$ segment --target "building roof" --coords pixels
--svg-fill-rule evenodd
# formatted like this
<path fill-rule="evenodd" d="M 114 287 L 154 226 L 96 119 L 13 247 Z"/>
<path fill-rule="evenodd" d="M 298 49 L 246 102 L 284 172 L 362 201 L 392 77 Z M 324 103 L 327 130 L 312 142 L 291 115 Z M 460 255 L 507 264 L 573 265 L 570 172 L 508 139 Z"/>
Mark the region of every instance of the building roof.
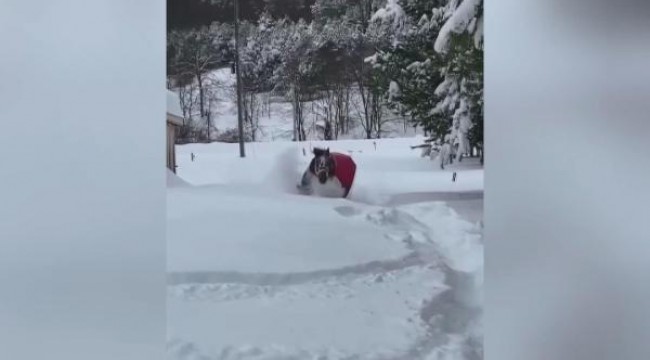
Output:
<path fill-rule="evenodd" d="M 180 106 L 180 100 L 178 94 L 172 91 L 167 90 L 167 115 L 166 117 L 168 121 L 176 125 L 183 125 L 183 113 Z"/>

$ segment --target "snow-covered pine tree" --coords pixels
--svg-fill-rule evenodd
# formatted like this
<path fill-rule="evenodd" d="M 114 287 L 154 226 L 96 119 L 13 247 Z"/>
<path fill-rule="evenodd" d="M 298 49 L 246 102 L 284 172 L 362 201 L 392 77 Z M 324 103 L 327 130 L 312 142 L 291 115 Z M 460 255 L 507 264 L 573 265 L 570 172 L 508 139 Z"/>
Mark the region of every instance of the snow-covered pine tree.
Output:
<path fill-rule="evenodd" d="M 445 0 L 391 0 L 373 16 L 369 33 L 374 32 L 378 38 L 386 39 L 377 47 L 378 51 L 369 60 L 377 71 L 378 77 L 382 78 L 381 84 L 388 107 L 410 119 L 411 124 L 422 126 L 425 130 L 434 134 L 447 132 L 448 127 L 439 128 L 439 123 L 431 112 L 437 101 L 433 95 L 435 89 L 442 80 L 440 69 L 443 65 L 442 57 L 433 50 L 433 43 L 442 24 L 442 19 L 433 17 L 432 10 L 446 5 Z"/>
<path fill-rule="evenodd" d="M 373 16 L 368 32 L 378 39 L 385 38 L 384 42 L 379 41 L 376 53 L 368 59 L 377 71 L 389 107 L 410 118 L 413 124 L 421 126 L 437 140 L 442 141 L 447 137 L 459 142 L 463 152 L 469 152 L 469 147 L 482 148 L 483 108 L 483 83 L 482 0 L 388 0 L 385 7 L 378 10 Z"/>
<path fill-rule="evenodd" d="M 436 90 L 436 95 L 441 99 L 433 110 L 433 114 L 445 117 L 451 115 L 452 128 L 449 133 L 459 144 L 459 150 L 457 156 L 471 151 L 471 147 L 477 147 L 481 154 L 481 163 L 483 159 L 483 4 L 483 0 L 465 0 L 459 1 L 451 0 L 445 8 L 441 10 L 445 21 L 434 43 L 434 49 L 446 60 L 441 72 L 444 77 L 444 81 Z"/>

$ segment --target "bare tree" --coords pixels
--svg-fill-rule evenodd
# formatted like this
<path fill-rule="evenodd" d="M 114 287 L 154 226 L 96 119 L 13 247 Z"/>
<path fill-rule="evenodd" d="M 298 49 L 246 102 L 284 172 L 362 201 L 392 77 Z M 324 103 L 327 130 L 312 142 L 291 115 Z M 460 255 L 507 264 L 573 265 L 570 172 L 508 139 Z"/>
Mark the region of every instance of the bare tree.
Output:
<path fill-rule="evenodd" d="M 208 139 L 210 139 L 210 115 L 207 108 L 206 79 L 206 73 L 211 69 L 215 68 L 222 60 L 219 52 L 215 51 L 213 44 L 213 36 L 208 29 L 201 29 L 176 34 L 175 54 L 173 55 L 174 65 L 177 70 L 177 78 L 194 79 L 198 90 L 198 97 L 200 118 L 206 122 Z"/>
<path fill-rule="evenodd" d="M 259 95 L 252 91 L 244 91 L 242 99 L 243 101 L 244 118 L 244 122 L 249 132 L 252 141 L 256 141 L 258 132 L 260 128 L 260 115 L 261 109 Z"/>
<path fill-rule="evenodd" d="M 183 113 L 183 124 L 180 129 L 179 138 L 187 140 L 189 138 L 194 136 L 194 124 L 193 117 L 196 110 L 196 106 L 198 98 L 195 84 L 189 82 L 189 84 L 179 87 L 179 96 L 181 109 Z"/>
<path fill-rule="evenodd" d="M 303 102 L 306 97 L 311 74 L 313 70 L 311 66 L 312 53 L 314 44 L 313 35 L 309 26 L 304 21 L 300 20 L 291 30 L 285 34 L 287 38 L 284 48 L 284 58 L 278 69 L 276 77 L 277 81 L 276 90 L 281 90 L 292 104 L 293 110 L 293 141 L 302 141 L 306 139 L 306 131 L 304 122 L 303 107 Z"/>

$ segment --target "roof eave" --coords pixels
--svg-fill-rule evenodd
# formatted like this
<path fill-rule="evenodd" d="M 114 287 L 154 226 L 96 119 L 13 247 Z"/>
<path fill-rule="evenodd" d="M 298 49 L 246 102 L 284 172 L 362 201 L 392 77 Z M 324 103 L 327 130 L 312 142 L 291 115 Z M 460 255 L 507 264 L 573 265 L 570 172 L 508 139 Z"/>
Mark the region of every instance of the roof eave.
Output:
<path fill-rule="evenodd" d="M 175 125 L 182 126 L 183 124 L 183 118 L 174 114 L 167 112 L 167 122 L 169 122 Z"/>

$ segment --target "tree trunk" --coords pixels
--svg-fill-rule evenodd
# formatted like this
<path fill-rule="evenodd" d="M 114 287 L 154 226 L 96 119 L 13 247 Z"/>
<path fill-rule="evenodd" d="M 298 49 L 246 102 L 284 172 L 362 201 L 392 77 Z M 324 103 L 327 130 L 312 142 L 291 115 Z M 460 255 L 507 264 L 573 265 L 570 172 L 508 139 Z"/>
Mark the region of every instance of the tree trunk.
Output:
<path fill-rule="evenodd" d="M 369 94 L 366 94 L 366 90 L 362 87 L 360 87 L 360 91 L 362 99 L 362 103 L 364 112 L 364 120 L 362 121 L 364 124 L 364 129 L 366 133 L 366 138 L 371 140 L 372 136 L 372 123 L 371 116 L 369 112 Z"/>
<path fill-rule="evenodd" d="M 348 85 L 345 90 L 344 109 L 343 130 L 343 134 L 348 134 L 350 129 L 350 88 Z"/>
<path fill-rule="evenodd" d="M 306 136 L 302 116 L 302 108 L 299 95 L 299 91 L 294 86 L 293 97 L 294 119 L 294 141 L 301 141 L 305 140 Z"/>
<path fill-rule="evenodd" d="M 293 141 L 299 141 L 299 137 L 298 132 L 299 132 L 298 119 L 298 109 L 296 92 L 295 85 L 294 88 L 290 91 L 292 91 L 292 97 L 293 119 Z"/>
<path fill-rule="evenodd" d="M 205 98 L 203 82 L 203 78 L 201 72 L 197 68 L 196 75 L 197 81 L 199 89 L 199 98 L 200 112 L 200 116 L 202 120 L 206 119 L 207 131 L 207 135 L 208 141 L 210 138 L 210 127 L 209 120 L 206 113 L 205 108 Z"/>
<path fill-rule="evenodd" d="M 298 108 L 298 121 L 299 129 L 300 141 L 302 141 L 306 140 L 306 134 L 304 126 L 304 122 L 302 110 L 302 102 L 301 104 L 300 99 L 298 96 L 298 104 L 297 102 Z"/>

